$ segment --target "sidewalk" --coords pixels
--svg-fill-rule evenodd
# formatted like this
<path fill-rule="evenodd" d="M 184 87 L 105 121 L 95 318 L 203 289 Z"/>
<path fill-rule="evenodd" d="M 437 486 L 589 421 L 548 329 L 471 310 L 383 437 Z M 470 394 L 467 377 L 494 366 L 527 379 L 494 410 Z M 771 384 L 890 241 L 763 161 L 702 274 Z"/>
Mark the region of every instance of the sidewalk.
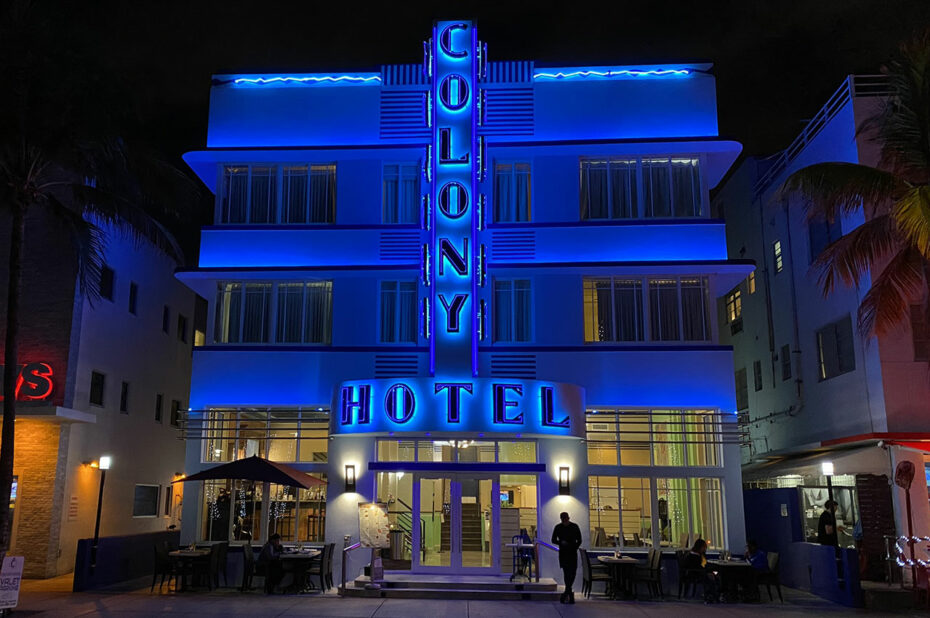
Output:
<path fill-rule="evenodd" d="M 533 618 L 610 617 L 614 616 L 688 618 L 700 616 L 727 617 L 840 615 L 857 614 L 876 616 L 889 613 L 849 609 L 798 591 L 785 588 L 785 604 L 768 602 L 754 605 L 726 604 L 708 606 L 696 600 L 685 601 L 669 598 L 663 601 L 617 602 L 593 596 L 589 601 L 576 594 L 576 605 L 542 602 L 480 601 L 340 598 L 332 590 L 328 595 L 268 596 L 256 591 L 244 594 L 230 588 L 213 592 L 201 591 L 182 593 L 149 591 L 150 580 L 136 580 L 113 590 L 78 593 L 70 593 L 71 576 L 64 576 L 48 580 L 26 580 L 20 595 L 20 603 L 13 615 L 62 616 L 118 616 L 127 618 L 158 615 L 203 616 L 217 615 L 266 617 L 279 616 L 301 616 L 379 618 L 386 617 L 415 618 L 511 618 L 532 614 Z M 925 612 L 915 611 L 893 614 L 897 616 L 926 616 Z"/>

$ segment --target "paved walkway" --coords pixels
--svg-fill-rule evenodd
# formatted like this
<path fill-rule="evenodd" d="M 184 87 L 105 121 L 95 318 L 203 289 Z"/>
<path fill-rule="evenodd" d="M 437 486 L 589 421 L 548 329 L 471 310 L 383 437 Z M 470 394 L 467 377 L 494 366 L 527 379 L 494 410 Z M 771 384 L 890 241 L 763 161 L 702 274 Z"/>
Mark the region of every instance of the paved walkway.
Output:
<path fill-rule="evenodd" d="M 596 598 L 585 600 L 577 594 L 575 606 L 546 602 L 479 601 L 340 598 L 333 591 L 323 596 L 267 596 L 256 591 L 244 594 L 228 589 L 211 592 L 149 592 L 148 581 L 137 580 L 119 590 L 87 593 L 71 593 L 69 576 L 50 580 L 25 582 L 14 616 L 106 616 L 126 618 L 145 616 L 175 615 L 204 617 L 217 615 L 262 617 L 283 616 L 301 616 L 378 618 L 387 617 L 414 618 L 515 618 L 528 615 L 534 618 L 609 617 L 617 616 L 693 618 L 699 616 L 727 617 L 840 615 L 853 613 L 876 616 L 890 614 L 863 610 L 851 610 L 802 592 L 785 589 L 785 605 L 775 602 L 749 605 L 729 604 L 707 606 L 698 601 L 681 602 L 677 600 L 630 602 L 619 602 Z M 893 614 L 899 616 L 926 616 L 925 611 Z"/>

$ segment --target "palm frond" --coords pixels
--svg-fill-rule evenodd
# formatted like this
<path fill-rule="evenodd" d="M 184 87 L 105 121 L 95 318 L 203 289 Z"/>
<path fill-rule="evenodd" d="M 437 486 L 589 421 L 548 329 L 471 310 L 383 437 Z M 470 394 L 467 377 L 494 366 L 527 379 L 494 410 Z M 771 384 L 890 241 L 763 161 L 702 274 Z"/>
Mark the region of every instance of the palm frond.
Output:
<path fill-rule="evenodd" d="M 48 213 L 62 224 L 68 232 L 73 244 L 77 261 L 77 271 L 79 291 L 92 303 L 100 298 L 98 284 L 105 261 L 106 249 L 106 237 L 104 231 L 98 226 L 84 218 L 81 212 L 58 200 L 53 194 L 47 198 L 49 208 L 46 209 Z"/>
<path fill-rule="evenodd" d="M 870 216 L 884 212 L 888 205 L 907 189 L 907 184 L 894 174 L 863 165 L 837 162 L 812 164 L 793 173 L 784 182 L 776 195 L 780 200 L 794 195 L 799 196 L 806 201 L 806 215 L 809 220 L 822 218 L 832 222 L 842 214 L 854 212 L 862 205 Z"/>
<path fill-rule="evenodd" d="M 896 222 L 890 214 L 885 214 L 866 221 L 826 247 L 814 260 L 810 269 L 817 274 L 818 281 L 825 297 L 831 293 L 840 281 L 847 286 L 854 286 L 869 272 L 878 261 L 900 250 L 904 244 L 897 230 Z"/>
<path fill-rule="evenodd" d="M 911 302 L 922 295 L 926 284 L 924 276 L 925 258 L 913 246 L 906 246 L 897 253 L 874 279 L 871 287 L 861 302 L 858 311 L 858 329 L 864 336 L 886 334 L 899 328 L 907 318 Z"/>
<path fill-rule="evenodd" d="M 930 258 L 930 186 L 923 185 L 912 188 L 901 197 L 894 206 L 893 215 L 901 233 L 907 241 L 911 243 L 926 257 Z"/>

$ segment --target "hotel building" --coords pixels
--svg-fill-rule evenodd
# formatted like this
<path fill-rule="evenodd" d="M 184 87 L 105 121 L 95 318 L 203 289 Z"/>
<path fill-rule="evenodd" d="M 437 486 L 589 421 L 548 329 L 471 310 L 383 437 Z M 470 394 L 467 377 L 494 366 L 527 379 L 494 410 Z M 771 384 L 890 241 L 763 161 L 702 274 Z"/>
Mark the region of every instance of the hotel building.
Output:
<path fill-rule="evenodd" d="M 384 504 L 396 535 L 389 568 L 460 573 L 509 573 L 512 550 L 503 546 L 522 529 L 547 542 L 562 510 L 581 526 L 585 547 L 681 548 L 700 535 L 714 548 L 743 548 L 744 529 L 731 348 L 720 343 L 714 300 L 748 276 L 751 262 L 728 258 L 723 222 L 709 217 L 709 193 L 733 164 L 741 146 L 717 137 L 715 82 L 710 65 L 542 67 L 531 61 L 491 62 L 472 22 L 438 21 L 423 48 L 423 62 L 349 74 L 215 75 L 212 82 L 207 148 L 184 158 L 216 196 L 215 224 L 203 229 L 199 268 L 177 275 L 209 302 L 208 342 L 194 352 L 191 409 L 186 418 L 187 474 L 255 453 L 328 480 L 325 491 L 226 481 L 188 488 L 182 540 L 221 539 L 259 544 L 275 531 L 288 541 L 337 543 L 337 571 L 344 539 L 359 540 L 359 503 Z M 557 577 L 556 554 L 540 549 L 543 575 Z M 356 576 L 370 554 L 349 554 L 348 576 Z"/>

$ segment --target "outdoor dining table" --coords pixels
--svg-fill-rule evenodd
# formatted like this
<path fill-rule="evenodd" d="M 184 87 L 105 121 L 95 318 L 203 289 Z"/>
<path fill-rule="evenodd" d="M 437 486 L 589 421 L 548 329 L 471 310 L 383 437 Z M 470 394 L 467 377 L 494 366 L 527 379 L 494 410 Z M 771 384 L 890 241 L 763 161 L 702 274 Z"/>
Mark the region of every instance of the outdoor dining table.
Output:
<path fill-rule="evenodd" d="M 708 566 L 712 569 L 717 571 L 720 577 L 722 591 L 727 602 L 739 602 L 739 588 L 741 584 L 745 586 L 750 595 L 756 595 L 758 590 L 753 587 L 755 572 L 752 566 L 747 561 L 740 559 L 719 560 L 708 560 Z"/>
<path fill-rule="evenodd" d="M 512 574 L 509 581 L 513 581 L 518 575 L 522 575 L 522 566 L 519 559 L 519 552 L 516 560 L 513 561 L 512 570 Z M 530 544 L 524 543 L 506 543 L 505 547 L 510 548 L 514 548 L 522 550 L 531 550 L 535 551 L 535 545 L 531 543 Z M 532 562 L 530 568 L 529 578 L 532 579 Z M 538 564 L 536 568 L 538 569 Z"/>
<path fill-rule="evenodd" d="M 304 576 L 310 565 L 309 563 L 321 555 L 322 551 L 314 549 L 309 550 L 296 550 L 283 552 L 279 556 L 282 561 L 282 565 L 287 564 L 294 575 L 294 582 L 290 587 L 297 592 L 306 592 L 310 590 L 307 587 L 308 582 Z"/>
<path fill-rule="evenodd" d="M 635 589 L 633 585 L 633 577 L 631 577 L 629 571 L 637 566 L 644 566 L 646 561 L 626 556 L 619 557 L 602 555 L 597 557 L 598 561 L 609 566 L 612 580 L 611 598 L 616 599 L 621 590 L 625 598 L 631 598 L 635 597 Z"/>
<path fill-rule="evenodd" d="M 210 554 L 210 549 L 180 549 L 169 552 L 169 557 L 179 565 L 177 578 L 178 583 L 178 591 L 184 591 L 187 586 L 187 573 L 192 570 L 193 563 L 198 560 L 208 558 Z"/>

